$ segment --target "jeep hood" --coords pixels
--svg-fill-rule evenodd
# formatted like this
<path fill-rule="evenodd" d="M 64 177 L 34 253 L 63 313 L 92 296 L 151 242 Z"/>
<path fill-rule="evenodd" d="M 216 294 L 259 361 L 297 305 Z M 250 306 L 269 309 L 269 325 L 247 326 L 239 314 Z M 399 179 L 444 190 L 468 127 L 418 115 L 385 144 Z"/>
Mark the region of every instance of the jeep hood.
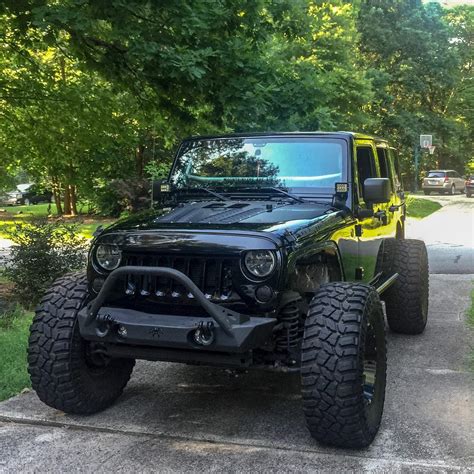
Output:
<path fill-rule="evenodd" d="M 247 234 L 247 238 L 257 233 L 263 238 L 273 240 L 273 245 L 283 245 L 284 241 L 298 236 L 308 227 L 318 222 L 321 224 L 325 223 L 338 213 L 329 203 L 276 203 L 272 201 L 202 201 L 181 204 L 173 208 L 165 208 L 146 211 L 120 221 L 105 230 L 101 235 L 101 239 L 108 234 L 126 233 L 155 235 L 159 232 L 168 236 L 186 234 L 189 238 L 193 233 L 200 234 L 202 239 L 202 234 L 226 236 L 239 235 Z"/>

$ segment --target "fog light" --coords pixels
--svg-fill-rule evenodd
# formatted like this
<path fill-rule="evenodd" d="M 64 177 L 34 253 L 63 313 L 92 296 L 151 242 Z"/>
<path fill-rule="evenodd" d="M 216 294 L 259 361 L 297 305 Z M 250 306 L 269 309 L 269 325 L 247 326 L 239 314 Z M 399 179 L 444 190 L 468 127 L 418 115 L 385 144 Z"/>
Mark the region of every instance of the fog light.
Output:
<path fill-rule="evenodd" d="M 256 297 L 257 300 L 262 303 L 266 303 L 270 301 L 272 298 L 274 293 L 273 292 L 272 288 L 266 285 L 265 285 L 258 287 L 255 293 Z"/>
<path fill-rule="evenodd" d="M 125 338 L 127 335 L 127 329 L 122 325 L 120 325 L 117 330 L 117 334 L 121 337 Z"/>

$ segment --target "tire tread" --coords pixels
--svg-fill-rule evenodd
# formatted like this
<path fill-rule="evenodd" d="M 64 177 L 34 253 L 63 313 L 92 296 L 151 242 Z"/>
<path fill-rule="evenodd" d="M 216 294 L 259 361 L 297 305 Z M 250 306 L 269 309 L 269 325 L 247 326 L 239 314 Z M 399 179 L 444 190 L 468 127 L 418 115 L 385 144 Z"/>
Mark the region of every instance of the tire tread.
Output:
<path fill-rule="evenodd" d="M 68 413 L 91 414 L 106 408 L 120 395 L 130 378 L 134 364 L 134 360 L 114 360 L 113 365 L 104 376 L 108 383 L 108 388 L 95 386 L 84 370 L 84 362 L 81 358 L 80 345 L 83 343 L 79 334 L 77 320 L 77 312 L 85 304 L 88 295 L 86 275 L 80 273 L 73 273 L 57 279 L 45 294 L 37 308 L 30 330 L 28 350 L 28 370 L 33 388 L 41 400 L 48 405 Z"/>
<path fill-rule="evenodd" d="M 379 316 L 383 332 L 383 316 L 380 302 L 375 291 L 367 285 L 340 282 L 323 285 L 311 302 L 306 322 L 302 351 L 301 373 L 302 381 L 303 408 L 311 435 L 321 443 L 347 448 L 359 448 L 367 446 L 371 443 L 379 427 L 381 414 L 375 425 L 369 423 L 365 409 L 361 381 L 361 346 L 365 337 L 364 313 L 378 305 Z M 383 335 L 383 347 L 380 348 L 382 364 L 386 364 L 385 337 Z M 383 385 L 385 385 L 385 369 L 383 371 Z M 383 408 L 384 392 L 380 400 Z"/>

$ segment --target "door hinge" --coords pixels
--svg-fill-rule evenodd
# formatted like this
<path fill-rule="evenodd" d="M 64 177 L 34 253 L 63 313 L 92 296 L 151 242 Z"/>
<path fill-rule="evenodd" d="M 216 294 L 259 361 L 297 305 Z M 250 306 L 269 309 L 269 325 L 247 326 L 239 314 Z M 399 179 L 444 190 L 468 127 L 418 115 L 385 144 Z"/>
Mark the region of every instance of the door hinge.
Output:
<path fill-rule="evenodd" d="M 355 270 L 355 280 L 363 280 L 364 276 L 364 268 L 362 267 L 356 267 Z"/>

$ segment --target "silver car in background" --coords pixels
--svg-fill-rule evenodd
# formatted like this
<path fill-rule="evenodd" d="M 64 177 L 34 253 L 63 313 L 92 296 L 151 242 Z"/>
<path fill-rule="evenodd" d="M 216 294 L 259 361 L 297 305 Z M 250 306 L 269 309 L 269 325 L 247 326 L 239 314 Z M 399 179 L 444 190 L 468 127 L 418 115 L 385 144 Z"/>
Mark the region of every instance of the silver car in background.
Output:
<path fill-rule="evenodd" d="M 0 205 L 9 206 L 13 206 L 18 205 L 22 195 L 19 191 L 11 191 L 0 195 Z"/>
<path fill-rule="evenodd" d="M 437 192 L 441 194 L 449 193 L 453 195 L 457 192 L 464 193 L 465 189 L 465 179 L 453 170 L 431 170 L 423 180 L 422 187 L 424 194 L 428 196 L 432 192 Z"/>

